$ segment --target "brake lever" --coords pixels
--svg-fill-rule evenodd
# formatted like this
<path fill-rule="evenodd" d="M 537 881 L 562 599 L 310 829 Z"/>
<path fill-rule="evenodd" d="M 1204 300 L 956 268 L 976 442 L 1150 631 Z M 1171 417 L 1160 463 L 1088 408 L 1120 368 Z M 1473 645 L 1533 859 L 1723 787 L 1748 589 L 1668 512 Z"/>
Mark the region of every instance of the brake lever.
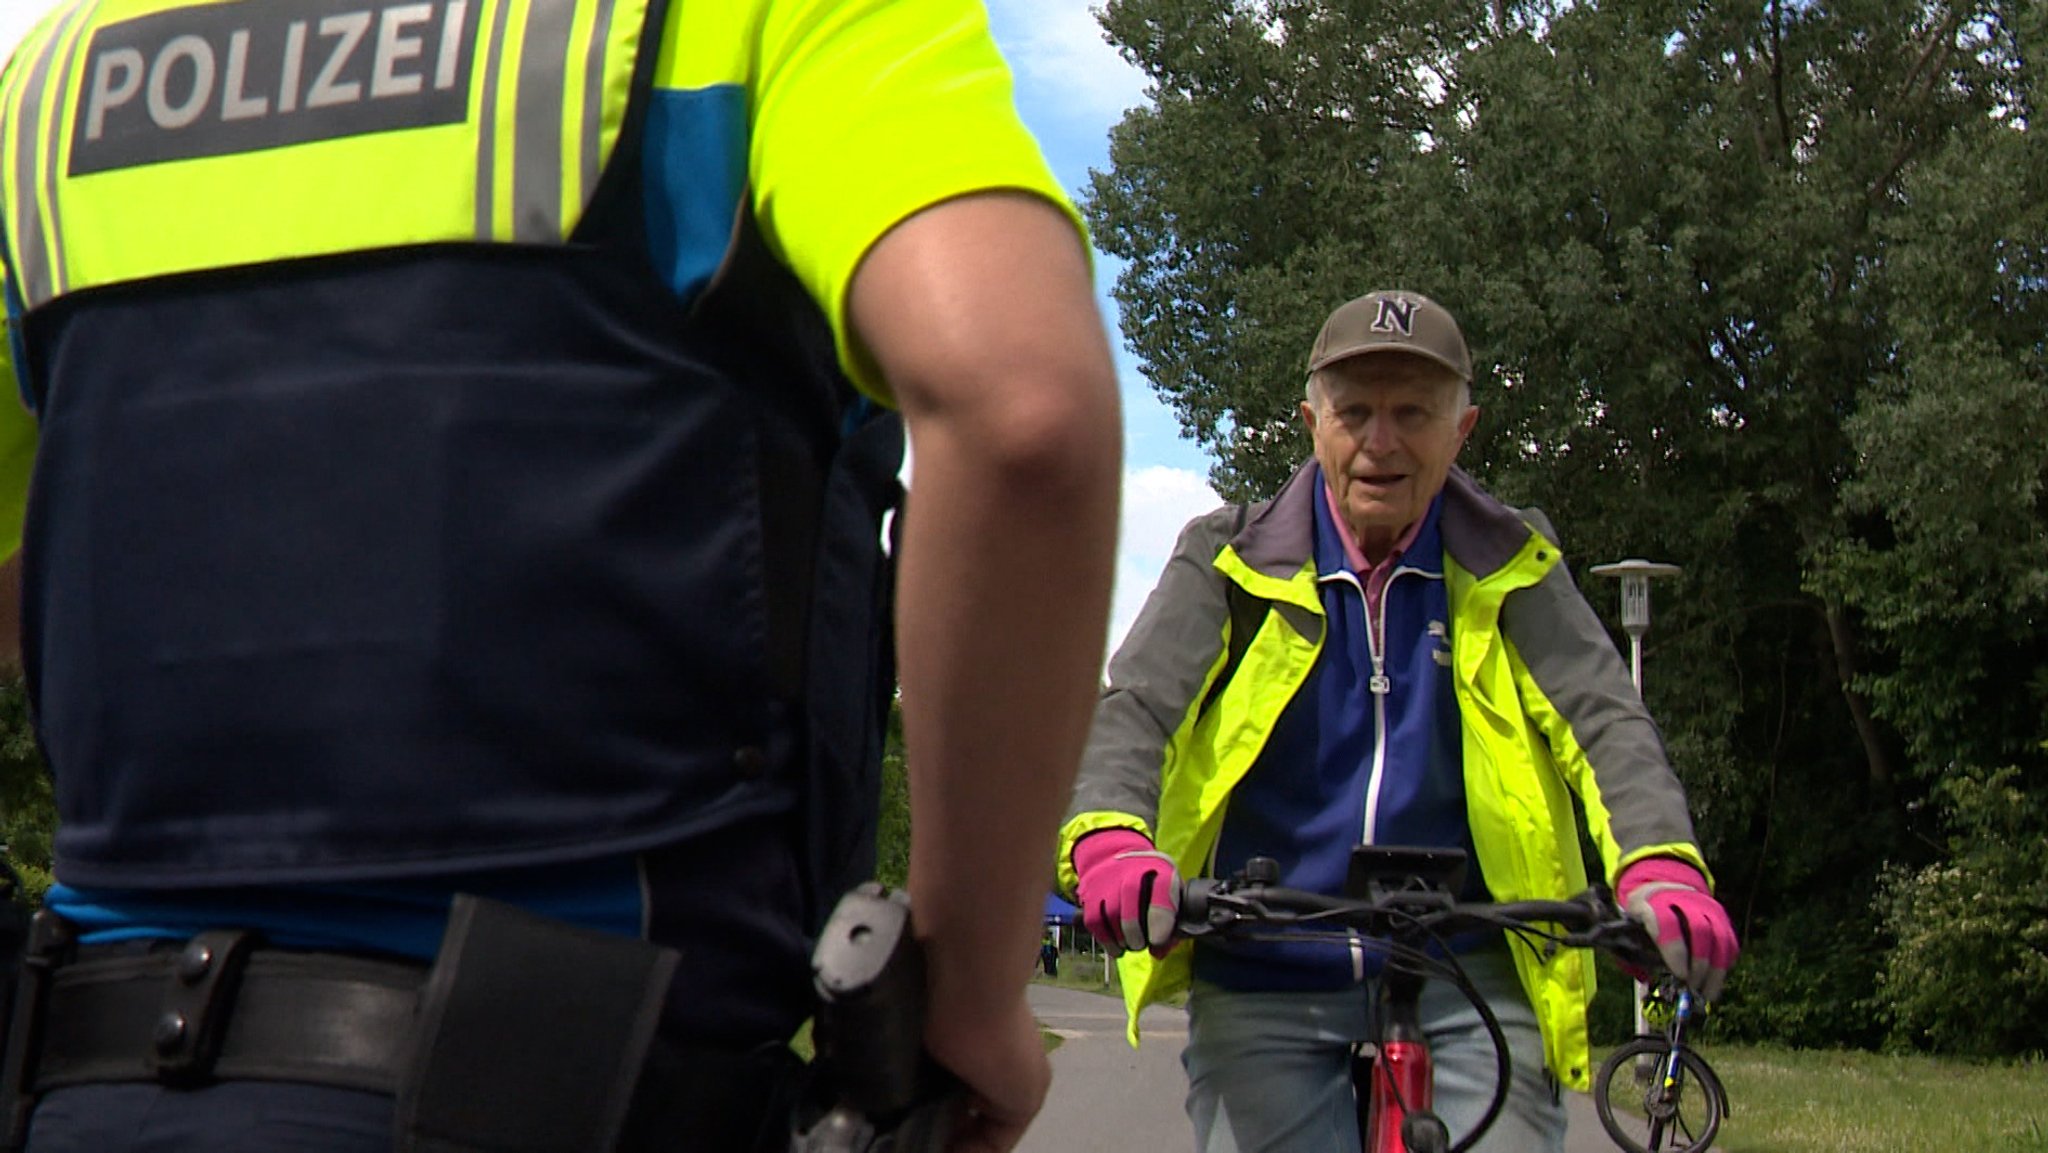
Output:
<path fill-rule="evenodd" d="M 1278 914 L 1264 906 L 1257 898 L 1258 884 L 1242 886 L 1209 878 L 1203 878 L 1189 882 L 1182 895 L 1177 917 L 1176 934 L 1182 937 L 1195 938 L 1218 933 L 1245 919 L 1264 921 L 1277 918 Z"/>
<path fill-rule="evenodd" d="M 1659 973 L 1666 969 L 1662 954 L 1646 928 L 1633 920 L 1609 920 L 1596 925 L 1589 934 L 1591 946 L 1607 953 L 1624 966 L 1646 973 Z"/>

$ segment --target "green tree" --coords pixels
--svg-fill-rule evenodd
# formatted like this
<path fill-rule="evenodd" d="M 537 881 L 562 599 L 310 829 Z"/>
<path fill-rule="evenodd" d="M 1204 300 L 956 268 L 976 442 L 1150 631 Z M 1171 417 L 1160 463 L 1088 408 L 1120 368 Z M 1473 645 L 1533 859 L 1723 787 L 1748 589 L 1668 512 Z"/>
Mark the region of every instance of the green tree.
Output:
<path fill-rule="evenodd" d="M 49 781 L 29 721 L 23 683 L 18 679 L 0 686 L 0 845 L 4 845 L 7 862 L 15 869 L 23 884 L 17 899 L 32 904 L 38 902 L 51 882 L 51 841 L 57 821 Z"/>
<path fill-rule="evenodd" d="M 907 763 L 903 738 L 901 701 L 892 702 L 882 770 L 877 849 L 876 879 L 895 888 L 908 885 L 910 838 L 910 811 Z"/>
<path fill-rule="evenodd" d="M 1550 511 L 1578 563 L 1642 554 L 1681 563 L 1686 579 L 1662 589 L 1646 662 L 1650 705 L 1662 720 L 1722 888 L 1750 946 L 1723 1021 L 1735 1031 L 1867 1043 L 1883 1029 L 1857 991 L 1871 988 L 1886 944 L 1872 902 L 1886 861 L 1918 864 L 1951 851 L 1933 783 L 1971 764 L 2022 763 L 2040 783 L 2042 521 L 2042 149 L 2028 130 L 2043 6 L 1861 0 L 1438 4 L 1389 0 L 1111 0 L 1103 26 L 1152 80 L 1156 103 L 1121 122 L 1084 206 L 1101 245 L 1129 262 L 1115 287 L 1126 331 L 1152 384 L 1217 460 L 1213 480 L 1233 497 L 1270 493 L 1306 451 L 1294 417 L 1306 347 L 1330 306 L 1371 286 L 1412 286 L 1451 305 L 1474 347 L 1482 424 L 1464 460 L 1498 494 Z"/>
<path fill-rule="evenodd" d="M 1881 222 L 1892 354 L 1863 390 L 1845 426 L 1857 463 L 1842 487 L 1842 505 L 1866 530 L 1838 541 L 1817 566 L 1817 583 L 1856 609 L 1896 662 L 1873 669 L 1866 680 L 1882 714 L 1905 734 L 1917 759 L 1929 765 L 2002 765 L 2020 757 L 2037 772 L 2045 767 L 2038 746 L 2048 705 L 2048 376 L 2048 144 L 2023 126 L 2042 96 L 2042 66 L 2014 61 L 1993 114 L 1960 124 L 1947 147 L 1905 176 L 1898 209 Z M 2021 39 L 2039 45 L 2048 33 L 2048 13 L 2039 4 L 2025 7 Z"/>
<path fill-rule="evenodd" d="M 23 883 L 14 898 L 30 904 L 37 903 L 51 882 L 51 841 L 57 821 L 49 780 L 29 720 L 25 686 L 19 677 L 0 682 L 0 849 Z M 0 323 L 0 381 L 12 381 L 12 322 Z"/>

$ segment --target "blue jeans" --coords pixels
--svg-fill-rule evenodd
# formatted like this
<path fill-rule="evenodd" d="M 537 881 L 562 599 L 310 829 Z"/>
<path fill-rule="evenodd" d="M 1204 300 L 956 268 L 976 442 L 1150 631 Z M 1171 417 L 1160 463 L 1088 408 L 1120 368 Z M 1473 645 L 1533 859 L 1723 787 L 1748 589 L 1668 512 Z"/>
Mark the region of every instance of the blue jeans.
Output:
<path fill-rule="evenodd" d="M 1372 1039 L 1372 985 L 1335 992 L 1244 993 L 1197 981 L 1188 999 L 1189 1041 L 1182 1058 L 1190 1084 L 1187 1106 L 1199 1153 L 1357 1153 L 1361 1149 L 1348 1061 L 1353 1044 Z M 1473 1153 L 1562 1153 L 1567 1117 L 1555 1082 L 1544 1069 L 1542 1041 L 1534 1015 L 1504 948 L 1462 955 L 1467 973 L 1500 1022 L 1508 1040 L 1513 1069 L 1509 1095 L 1497 1120 Z M 1449 1128 L 1452 1144 L 1465 1139 L 1483 1115 L 1496 1085 L 1495 1051 L 1478 1013 L 1449 981 L 1431 980 L 1424 987 L 1419 1016 L 1431 1045 L 1435 1071 L 1435 1110 Z"/>

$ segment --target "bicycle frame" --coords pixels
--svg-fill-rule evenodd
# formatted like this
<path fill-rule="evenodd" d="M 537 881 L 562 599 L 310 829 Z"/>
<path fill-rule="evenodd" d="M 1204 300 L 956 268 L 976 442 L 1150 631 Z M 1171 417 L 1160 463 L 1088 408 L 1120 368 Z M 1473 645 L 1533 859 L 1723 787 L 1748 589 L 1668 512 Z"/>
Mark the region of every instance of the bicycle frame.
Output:
<path fill-rule="evenodd" d="M 1354 1066 L 1354 1084 L 1359 1093 L 1359 1117 L 1362 1153 L 1427 1153 L 1433 1143 L 1436 1149 L 1448 1148 L 1448 1135 L 1434 1113 L 1434 1064 L 1429 1042 L 1420 1025 L 1419 1005 L 1424 976 L 1399 965 L 1390 965 L 1383 977 L 1380 995 L 1379 1034 L 1367 1084 L 1359 1085 Z M 1407 1130 L 1412 1116 L 1414 1125 L 1431 1131 L 1412 1152 Z"/>
<path fill-rule="evenodd" d="M 1677 1066 L 1679 1053 L 1684 1049 L 1686 1031 L 1694 1016 L 1698 1000 L 1690 990 L 1680 985 L 1672 999 L 1672 1021 L 1664 1031 L 1664 1036 L 1672 1051 L 1671 1055 L 1664 1061 L 1663 1076 L 1667 1085 L 1682 1075 Z"/>
<path fill-rule="evenodd" d="M 1662 1032 L 1662 1040 L 1667 1047 L 1666 1053 L 1657 1061 L 1653 1076 L 1665 1100 L 1676 1100 L 1683 1090 L 1685 1074 L 1684 1056 L 1687 1050 L 1686 1033 L 1701 1003 L 1690 989 L 1668 981 L 1661 982 L 1657 997 L 1671 1006 L 1669 1023 Z M 1675 985 L 1675 993 L 1670 992 Z"/>

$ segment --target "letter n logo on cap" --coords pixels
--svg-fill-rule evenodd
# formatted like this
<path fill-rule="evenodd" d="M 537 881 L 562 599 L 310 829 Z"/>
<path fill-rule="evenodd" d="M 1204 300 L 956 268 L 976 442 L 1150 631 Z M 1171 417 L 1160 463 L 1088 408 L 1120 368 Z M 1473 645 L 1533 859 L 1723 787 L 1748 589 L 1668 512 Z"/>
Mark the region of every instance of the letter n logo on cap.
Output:
<path fill-rule="evenodd" d="M 1413 337 L 1413 321 L 1420 302 L 1399 300 L 1381 296 L 1377 302 L 1377 312 L 1371 327 L 1376 332 L 1398 332 L 1405 337 Z"/>

